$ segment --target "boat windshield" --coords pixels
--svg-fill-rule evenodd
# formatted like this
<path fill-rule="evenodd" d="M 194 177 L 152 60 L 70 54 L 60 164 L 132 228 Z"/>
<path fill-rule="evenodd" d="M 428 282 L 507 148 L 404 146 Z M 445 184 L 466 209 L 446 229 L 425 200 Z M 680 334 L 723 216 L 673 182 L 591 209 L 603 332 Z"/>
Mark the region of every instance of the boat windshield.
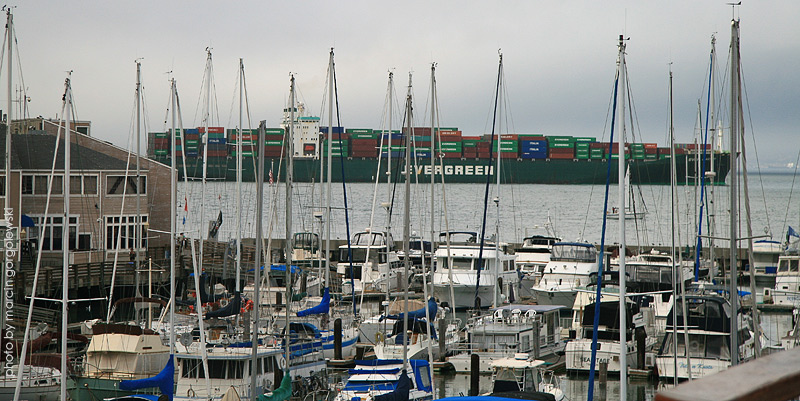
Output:
<path fill-rule="evenodd" d="M 294 235 L 293 246 L 294 249 L 299 249 L 315 251 L 319 248 L 319 239 L 317 234 L 313 233 L 309 233 L 297 233 Z"/>
<path fill-rule="evenodd" d="M 715 335 L 693 334 L 689 333 L 689 356 L 692 358 L 706 358 L 728 360 L 730 359 L 729 337 L 726 335 Z M 664 356 L 671 355 L 676 355 L 674 351 L 674 342 L 672 338 L 673 333 L 668 331 L 667 337 L 664 343 L 664 348 L 660 355 Z M 680 358 L 686 355 L 686 348 L 683 333 L 679 332 L 677 336 L 677 354 Z"/>
<path fill-rule="evenodd" d="M 558 261 L 562 261 L 567 260 L 593 263 L 597 261 L 597 251 L 593 246 L 589 246 L 568 244 L 558 244 L 553 246 L 551 253 L 551 260 Z"/>
<path fill-rule="evenodd" d="M 361 232 L 363 233 L 358 233 L 354 236 L 351 245 L 373 246 L 385 246 L 386 244 L 383 233 Z"/>
<path fill-rule="evenodd" d="M 351 248 L 352 258 L 353 263 L 365 263 L 367 259 L 367 248 Z M 369 249 L 369 258 L 372 263 L 386 263 L 386 255 L 385 250 L 374 249 Z M 340 248 L 339 263 L 349 263 L 349 253 L 347 248 Z"/>

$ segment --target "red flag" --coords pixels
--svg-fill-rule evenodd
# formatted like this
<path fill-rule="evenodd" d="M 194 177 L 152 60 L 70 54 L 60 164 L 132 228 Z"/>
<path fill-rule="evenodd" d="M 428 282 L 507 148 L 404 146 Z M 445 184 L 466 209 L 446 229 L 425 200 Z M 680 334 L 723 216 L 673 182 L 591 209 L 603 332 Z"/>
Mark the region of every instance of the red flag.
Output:
<path fill-rule="evenodd" d="M 188 212 L 188 201 L 186 197 L 184 199 L 185 204 L 184 202 L 184 211 Z"/>

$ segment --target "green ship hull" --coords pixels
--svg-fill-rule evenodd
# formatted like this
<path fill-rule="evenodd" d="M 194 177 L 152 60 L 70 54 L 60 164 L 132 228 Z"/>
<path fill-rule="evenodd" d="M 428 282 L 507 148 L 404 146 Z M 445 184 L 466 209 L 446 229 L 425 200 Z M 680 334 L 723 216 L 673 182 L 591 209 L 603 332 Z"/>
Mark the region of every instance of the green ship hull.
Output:
<path fill-rule="evenodd" d="M 502 159 L 500 169 L 501 183 L 510 184 L 605 184 L 609 164 L 608 159 Z M 444 159 L 444 167 L 431 168 L 429 158 L 417 160 L 416 166 L 412 166 L 412 172 L 418 175 L 420 182 L 430 182 L 431 173 L 435 171 L 439 183 L 442 172 L 446 183 L 485 183 L 489 174 L 494 174 L 496 159 L 489 167 L 489 159 Z M 347 182 L 359 183 L 374 182 L 377 172 L 378 158 L 337 158 L 333 159 L 332 178 L 333 182 L 341 182 L 343 175 Z M 628 160 L 632 184 L 646 184 L 669 185 L 671 165 L 669 158 L 647 160 Z M 676 156 L 676 180 L 678 184 L 694 183 L 703 171 L 708 172 L 712 170 L 710 153 L 705 159 L 705 168 L 700 167 L 699 159 L 703 159 L 702 155 L 682 154 Z M 232 156 L 209 162 L 206 173 L 207 179 L 236 181 L 236 160 Z M 294 160 L 294 182 L 320 182 L 320 160 L 304 158 Z M 730 153 L 715 153 L 713 157 L 713 176 L 706 175 L 711 183 L 724 184 L 730 169 Z M 265 162 L 265 181 L 269 180 L 270 170 L 275 181 L 285 181 L 285 163 L 281 167 L 281 159 L 267 158 Z M 186 174 L 190 179 L 201 179 L 203 175 L 202 159 L 187 159 Z M 243 161 L 243 180 L 249 182 L 255 181 L 255 158 L 249 157 Z M 610 165 L 610 183 L 617 183 L 618 159 L 612 159 Z M 400 176 L 402 169 L 398 159 L 393 159 L 393 176 Z M 381 176 L 386 175 L 385 159 L 381 168 Z"/>

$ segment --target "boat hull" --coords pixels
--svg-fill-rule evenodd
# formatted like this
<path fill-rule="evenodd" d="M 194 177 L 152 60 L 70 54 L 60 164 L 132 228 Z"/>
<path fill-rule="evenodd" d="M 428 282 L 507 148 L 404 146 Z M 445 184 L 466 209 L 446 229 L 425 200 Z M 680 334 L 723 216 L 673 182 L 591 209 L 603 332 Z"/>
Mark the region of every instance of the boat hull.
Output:
<path fill-rule="evenodd" d="M 502 165 L 501 183 L 514 184 L 605 184 L 608 165 L 608 159 L 506 159 Z M 489 165 L 489 159 L 461 158 L 445 159 L 443 172 L 447 183 L 485 183 L 487 173 L 493 173 L 493 168 Z M 670 158 L 652 160 L 629 160 L 632 184 L 670 184 Z M 333 168 L 331 180 L 338 182 L 343 181 L 343 173 L 347 182 L 374 182 L 378 163 L 378 158 L 348 157 L 342 160 L 345 168 Z M 319 161 L 311 158 L 295 158 L 293 182 L 319 182 Z M 676 155 L 676 164 L 678 184 L 691 183 L 691 178 L 700 175 L 695 172 L 697 155 Z M 208 176 L 214 179 L 222 179 L 235 182 L 236 158 L 229 157 L 216 167 L 208 169 Z M 730 153 L 718 153 L 714 155 L 715 183 L 724 184 L 730 168 Z M 202 158 L 189 158 L 186 165 L 187 175 L 191 178 L 199 178 L 203 176 Z M 246 161 L 242 173 L 244 181 L 255 181 L 254 164 Z M 431 170 L 430 166 L 420 165 L 412 172 L 418 175 L 420 180 L 430 180 Z M 281 161 L 277 158 L 267 158 L 265 164 L 265 176 L 267 176 L 272 162 L 277 165 Z M 617 182 L 617 163 L 612 161 L 610 179 L 612 183 Z M 705 167 L 705 172 L 711 168 L 710 155 Z M 168 160 L 159 160 L 168 164 Z M 436 175 L 442 174 L 440 169 Z M 283 180 L 283 172 L 279 180 Z M 339 160 L 334 161 L 338 166 Z M 181 175 L 183 169 L 179 169 Z"/>

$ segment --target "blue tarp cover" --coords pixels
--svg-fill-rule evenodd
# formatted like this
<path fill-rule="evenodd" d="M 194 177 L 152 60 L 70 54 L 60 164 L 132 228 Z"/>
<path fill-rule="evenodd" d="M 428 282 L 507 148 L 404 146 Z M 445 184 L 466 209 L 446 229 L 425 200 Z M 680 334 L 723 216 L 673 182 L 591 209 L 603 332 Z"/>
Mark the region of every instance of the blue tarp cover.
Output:
<path fill-rule="evenodd" d="M 159 374 L 153 377 L 149 378 L 134 380 L 122 380 L 119 384 L 119 389 L 129 391 L 147 388 L 158 387 L 162 394 L 164 394 L 168 396 L 171 401 L 173 399 L 174 385 L 174 376 L 175 372 L 174 365 L 174 355 L 171 355 L 166 365 Z"/>
<path fill-rule="evenodd" d="M 310 315 L 323 314 L 328 314 L 330 309 L 330 297 L 329 288 L 325 286 L 323 297 L 319 305 L 297 312 L 297 317 L 302 317 Z"/>

